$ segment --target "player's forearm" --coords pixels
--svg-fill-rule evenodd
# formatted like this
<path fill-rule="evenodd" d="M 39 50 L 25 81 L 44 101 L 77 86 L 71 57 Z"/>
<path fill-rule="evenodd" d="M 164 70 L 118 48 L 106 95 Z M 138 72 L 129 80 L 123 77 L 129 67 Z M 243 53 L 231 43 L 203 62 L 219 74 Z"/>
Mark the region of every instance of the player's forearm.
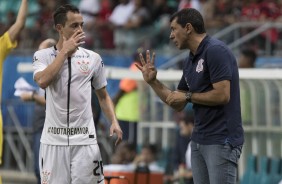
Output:
<path fill-rule="evenodd" d="M 110 121 L 112 123 L 116 123 L 118 122 L 114 111 L 114 106 L 112 102 L 112 101 L 109 96 L 108 96 L 104 98 L 99 101 L 100 103 L 101 108 L 105 115 L 109 122 Z"/>
<path fill-rule="evenodd" d="M 36 73 L 35 77 L 34 78 L 36 82 L 39 86 L 40 88 L 44 89 L 48 87 L 52 82 L 55 78 L 56 77 L 68 56 L 67 52 L 66 52 L 63 50 L 61 50 L 58 54 L 54 61 L 44 70 L 40 72 Z"/>
<path fill-rule="evenodd" d="M 22 29 L 24 28 L 27 15 L 28 9 L 28 3 L 27 1 L 29 0 L 22 0 L 20 8 L 18 12 L 17 18 L 15 23 L 9 28 L 8 32 L 10 36 L 12 42 L 14 42 Z"/>

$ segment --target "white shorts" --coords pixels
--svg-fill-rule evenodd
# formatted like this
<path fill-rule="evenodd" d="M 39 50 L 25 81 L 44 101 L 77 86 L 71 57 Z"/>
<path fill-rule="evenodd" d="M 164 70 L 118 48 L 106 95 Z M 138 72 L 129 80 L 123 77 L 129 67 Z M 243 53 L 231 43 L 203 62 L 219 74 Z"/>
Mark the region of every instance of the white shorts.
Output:
<path fill-rule="evenodd" d="M 41 180 L 41 184 L 104 184 L 103 165 L 101 156 L 98 144 L 94 145 L 86 145 L 64 146 L 48 145 L 40 143 L 42 144 L 40 146 L 39 161 Z"/>

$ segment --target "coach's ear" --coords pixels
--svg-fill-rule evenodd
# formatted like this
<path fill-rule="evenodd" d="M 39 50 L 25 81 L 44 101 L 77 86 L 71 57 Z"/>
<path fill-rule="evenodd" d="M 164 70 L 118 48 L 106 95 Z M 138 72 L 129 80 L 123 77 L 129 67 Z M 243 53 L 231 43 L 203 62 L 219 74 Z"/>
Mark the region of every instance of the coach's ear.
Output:
<path fill-rule="evenodd" d="M 189 35 L 192 31 L 193 27 L 191 23 L 187 23 L 185 27 L 187 35 Z"/>

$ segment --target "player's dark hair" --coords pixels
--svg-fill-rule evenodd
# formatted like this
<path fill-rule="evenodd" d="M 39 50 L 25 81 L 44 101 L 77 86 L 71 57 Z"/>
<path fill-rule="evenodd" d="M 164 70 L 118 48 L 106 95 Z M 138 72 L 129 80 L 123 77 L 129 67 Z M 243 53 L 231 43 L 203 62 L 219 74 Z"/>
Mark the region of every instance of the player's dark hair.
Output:
<path fill-rule="evenodd" d="M 54 24 L 56 25 L 58 24 L 62 24 L 64 26 L 67 20 L 67 13 L 70 12 L 76 13 L 80 13 L 78 8 L 70 4 L 65 4 L 56 9 L 53 15 Z"/>
<path fill-rule="evenodd" d="M 196 32 L 196 33 L 201 34 L 206 33 L 204 22 L 203 18 L 199 11 L 195 10 L 197 9 L 189 8 L 185 8 L 187 9 L 183 9 L 175 13 L 171 16 L 170 21 L 171 22 L 175 19 L 177 20 L 175 21 L 183 27 L 184 28 L 188 22 L 189 23 L 193 26 L 193 27 Z"/>

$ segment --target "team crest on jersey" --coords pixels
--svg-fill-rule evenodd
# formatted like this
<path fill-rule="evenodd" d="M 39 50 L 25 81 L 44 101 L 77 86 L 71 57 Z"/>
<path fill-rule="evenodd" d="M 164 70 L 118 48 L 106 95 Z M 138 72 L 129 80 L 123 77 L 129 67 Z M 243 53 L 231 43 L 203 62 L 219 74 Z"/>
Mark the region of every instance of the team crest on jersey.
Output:
<path fill-rule="evenodd" d="M 89 74 L 90 71 L 89 66 L 89 61 L 78 61 L 77 64 L 79 65 L 80 69 L 81 72 L 85 74 Z"/>
<path fill-rule="evenodd" d="M 197 71 L 199 73 L 203 71 L 203 64 L 204 60 L 202 59 L 201 58 L 198 62 L 196 69 L 196 73 Z"/>
<path fill-rule="evenodd" d="M 49 184 L 49 180 L 51 172 L 47 171 L 42 171 L 42 176 L 41 180 L 42 184 Z"/>

